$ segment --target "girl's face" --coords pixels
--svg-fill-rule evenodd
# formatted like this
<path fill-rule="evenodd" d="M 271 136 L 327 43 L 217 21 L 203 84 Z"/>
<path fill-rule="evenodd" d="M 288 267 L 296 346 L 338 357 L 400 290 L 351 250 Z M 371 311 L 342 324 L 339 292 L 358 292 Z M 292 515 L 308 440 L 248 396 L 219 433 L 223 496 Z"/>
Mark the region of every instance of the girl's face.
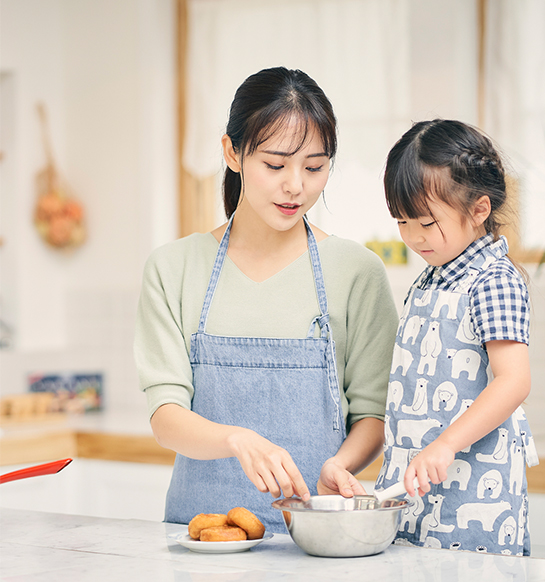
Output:
<path fill-rule="evenodd" d="M 290 154 L 300 139 L 298 125 L 294 123 L 293 128 L 272 137 L 260 145 L 254 153 L 244 157 L 242 171 L 243 190 L 237 214 L 251 216 L 253 220 L 257 219 L 276 231 L 286 231 L 295 226 L 305 213 L 316 203 L 326 184 L 329 176 L 330 160 L 324 151 L 323 143 L 315 131 L 310 132 L 302 147 L 296 153 Z"/>
<path fill-rule="evenodd" d="M 414 219 L 404 218 L 398 220 L 399 231 L 403 240 L 408 247 L 423 258 L 429 264 L 435 266 L 441 266 L 451 261 L 461 254 L 472 242 L 486 233 L 480 222 L 476 226 L 475 221 L 469 220 L 453 208 L 442 201 L 430 199 L 428 205 L 432 216 L 425 216 Z"/>

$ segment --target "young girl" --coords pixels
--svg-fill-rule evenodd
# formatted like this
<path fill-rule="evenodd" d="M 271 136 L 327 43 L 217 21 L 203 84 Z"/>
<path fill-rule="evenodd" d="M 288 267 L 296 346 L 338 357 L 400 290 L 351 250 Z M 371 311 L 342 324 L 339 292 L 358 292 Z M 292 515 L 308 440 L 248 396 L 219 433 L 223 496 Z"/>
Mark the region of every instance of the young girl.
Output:
<path fill-rule="evenodd" d="M 536 464 L 538 459 L 525 415 L 520 406 L 530 392 L 530 372 L 527 346 L 529 334 L 529 298 L 524 280 L 507 256 L 507 239 L 499 235 L 500 215 L 507 200 L 503 165 L 490 140 L 476 129 L 458 121 L 436 120 L 416 123 L 389 152 L 384 180 L 386 197 L 391 215 L 397 219 L 403 241 L 429 264 L 410 289 L 399 324 L 391 370 L 385 424 L 386 436 L 384 463 L 376 485 L 382 489 L 402 479 L 410 496 L 415 496 L 414 478 L 418 482 L 419 494 L 401 522 L 397 542 L 424 546 L 525 555 L 530 553 L 527 519 L 528 500 L 524 464 Z"/>
<path fill-rule="evenodd" d="M 274 497 L 333 492 L 348 496 L 365 492 L 353 475 L 379 455 L 383 442 L 383 420 L 390 356 L 394 343 L 397 317 L 382 262 L 359 244 L 327 235 L 304 218 L 323 192 L 336 149 L 336 122 L 330 102 L 312 79 L 300 71 L 275 68 L 261 71 L 247 79 L 236 92 L 222 144 L 227 167 L 224 179 L 224 201 L 228 222 L 210 233 L 192 235 L 157 249 L 146 264 L 137 321 L 135 352 L 142 387 L 148 398 L 152 429 L 159 443 L 178 452 L 167 499 L 166 522 L 188 523 L 198 513 L 225 513 L 240 505 L 255 513 L 271 532 L 285 532 L 282 513 L 272 508 L 270 492 Z"/>

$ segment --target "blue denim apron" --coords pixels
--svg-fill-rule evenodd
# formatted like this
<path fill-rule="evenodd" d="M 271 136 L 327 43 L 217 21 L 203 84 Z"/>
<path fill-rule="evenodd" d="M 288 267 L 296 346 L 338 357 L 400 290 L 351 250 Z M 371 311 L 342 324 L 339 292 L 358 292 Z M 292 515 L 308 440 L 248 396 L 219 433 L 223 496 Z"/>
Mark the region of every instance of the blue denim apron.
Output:
<path fill-rule="evenodd" d="M 401 480 L 410 461 L 466 410 L 488 384 L 491 378 L 488 355 L 474 333 L 469 314 L 469 292 L 487 266 L 505 253 L 488 247 L 479 254 L 455 287 L 448 290 L 423 290 L 418 287 L 425 284 L 423 274 L 413 286 L 402 314 L 394 351 L 388 393 L 385 423 L 386 438 L 383 465 L 377 481 L 377 490 Z M 502 425 L 469 447 L 456 454 L 445 482 L 434 486 L 424 497 L 415 496 L 416 504 L 406 510 L 395 543 L 520 555 L 528 555 L 530 550 L 527 520 L 528 498 L 524 462 L 531 466 L 539 461 L 525 414 L 520 406 Z"/>
<path fill-rule="evenodd" d="M 190 358 L 193 373 L 194 395 L 191 410 L 214 422 L 248 428 L 288 451 L 301 473 L 312 494 L 317 494 L 316 486 L 323 463 L 337 452 L 346 435 L 344 419 L 341 405 L 335 357 L 335 348 L 330 327 L 326 293 L 316 240 L 306 220 L 309 253 L 313 269 L 320 315 L 314 318 L 305 339 L 214 336 L 205 332 L 207 318 L 227 252 L 232 222 L 232 217 L 219 246 L 205 298 L 197 333 L 191 335 Z M 206 461 L 192 459 L 177 454 L 167 498 L 165 521 L 186 524 L 198 513 L 226 513 L 233 507 L 243 506 L 257 515 L 269 531 L 286 533 L 281 512 L 271 508 L 271 493 L 261 493 L 246 476 L 236 457 Z M 314 333 L 318 325 L 320 333 Z"/>

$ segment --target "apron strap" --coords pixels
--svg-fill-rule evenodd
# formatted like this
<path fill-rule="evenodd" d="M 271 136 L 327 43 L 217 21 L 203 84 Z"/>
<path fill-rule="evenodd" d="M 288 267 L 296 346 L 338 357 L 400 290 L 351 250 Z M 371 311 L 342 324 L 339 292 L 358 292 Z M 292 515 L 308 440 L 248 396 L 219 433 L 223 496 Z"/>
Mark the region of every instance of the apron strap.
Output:
<path fill-rule="evenodd" d="M 212 301 L 219 279 L 220 274 L 226 257 L 234 214 L 233 212 L 219 245 L 205 297 L 199 322 L 198 333 L 204 333 L 209 312 Z"/>
<path fill-rule="evenodd" d="M 327 298 L 320 257 L 318 250 L 317 242 L 305 215 L 304 214 L 303 219 L 307 232 L 309 253 L 312 265 L 319 307 L 322 317 L 327 316 L 327 321 L 324 321 L 324 326 L 329 320 Z M 323 335 L 323 328 L 320 322 L 320 326 L 322 329 L 322 337 Z"/>
<path fill-rule="evenodd" d="M 340 398 L 340 389 L 337 370 L 335 348 L 331 332 L 326 291 L 321 262 L 318 250 L 317 242 L 305 215 L 303 217 L 307 231 L 309 252 L 313 270 L 317 295 L 321 316 L 314 319 L 309 330 L 309 334 L 314 333 L 314 326 L 316 323 L 320 326 L 321 332 L 321 337 L 328 339 L 328 347 L 326 352 L 328 376 L 328 383 L 330 394 L 335 406 L 334 427 L 334 431 L 342 431 L 344 438 L 345 434 L 345 429 L 341 407 Z"/>

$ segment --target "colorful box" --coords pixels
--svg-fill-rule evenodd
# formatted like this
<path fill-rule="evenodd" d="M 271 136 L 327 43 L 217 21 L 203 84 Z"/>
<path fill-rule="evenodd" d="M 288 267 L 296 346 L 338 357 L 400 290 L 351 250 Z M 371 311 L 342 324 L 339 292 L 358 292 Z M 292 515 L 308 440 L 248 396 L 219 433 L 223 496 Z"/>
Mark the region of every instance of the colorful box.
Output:
<path fill-rule="evenodd" d="M 76 412 L 81 413 L 102 409 L 103 399 L 103 375 L 99 373 L 82 373 L 48 374 L 33 373 L 28 376 L 29 392 L 34 393 L 41 393 L 46 392 L 53 393 L 55 397 L 52 402 L 53 412 Z"/>

